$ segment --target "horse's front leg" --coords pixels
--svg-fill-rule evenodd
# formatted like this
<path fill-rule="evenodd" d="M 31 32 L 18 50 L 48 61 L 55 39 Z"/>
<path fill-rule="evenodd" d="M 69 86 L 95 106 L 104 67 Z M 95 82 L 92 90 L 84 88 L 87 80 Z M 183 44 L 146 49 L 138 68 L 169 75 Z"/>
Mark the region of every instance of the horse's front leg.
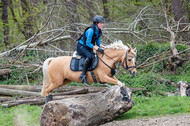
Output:
<path fill-rule="evenodd" d="M 111 76 L 104 76 L 103 80 L 101 80 L 101 81 L 109 83 L 118 85 L 120 87 L 122 95 L 123 95 L 123 100 L 126 101 L 130 101 L 130 100 L 127 89 L 125 84 L 121 82 L 114 76 L 110 77 Z"/>
<path fill-rule="evenodd" d="M 101 78 L 101 82 L 104 82 L 117 85 L 120 87 L 126 87 L 124 83 L 120 82 L 115 76 L 109 77 L 111 76 L 103 76 L 103 78 Z"/>

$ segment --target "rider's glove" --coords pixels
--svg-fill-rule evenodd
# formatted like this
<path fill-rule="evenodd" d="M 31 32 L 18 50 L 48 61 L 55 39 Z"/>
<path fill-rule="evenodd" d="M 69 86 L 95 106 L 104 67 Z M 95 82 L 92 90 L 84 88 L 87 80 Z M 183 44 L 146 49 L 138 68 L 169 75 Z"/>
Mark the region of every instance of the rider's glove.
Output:
<path fill-rule="evenodd" d="M 104 52 L 104 50 L 102 48 L 98 48 L 98 50 L 96 50 L 103 54 Z"/>

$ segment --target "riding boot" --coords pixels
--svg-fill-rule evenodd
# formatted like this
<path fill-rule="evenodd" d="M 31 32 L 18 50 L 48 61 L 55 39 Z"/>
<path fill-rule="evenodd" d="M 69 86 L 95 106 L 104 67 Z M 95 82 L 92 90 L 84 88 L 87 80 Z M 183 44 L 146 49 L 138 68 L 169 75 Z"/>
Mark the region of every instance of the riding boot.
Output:
<path fill-rule="evenodd" d="M 86 75 L 88 68 L 90 65 L 90 60 L 89 62 L 88 58 L 86 58 L 83 66 L 83 70 L 81 76 L 80 74 L 80 78 L 82 82 L 83 83 L 89 84 L 88 83 L 86 77 L 88 75 Z"/>

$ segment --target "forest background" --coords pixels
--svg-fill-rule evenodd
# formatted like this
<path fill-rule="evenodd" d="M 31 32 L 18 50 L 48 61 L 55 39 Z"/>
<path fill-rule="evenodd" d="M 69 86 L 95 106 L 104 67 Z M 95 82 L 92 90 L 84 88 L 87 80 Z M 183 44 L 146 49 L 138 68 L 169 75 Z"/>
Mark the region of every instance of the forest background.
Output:
<path fill-rule="evenodd" d="M 168 79 L 176 83 L 181 80 L 189 81 L 189 58 L 190 22 L 190 17 L 189 13 L 190 9 L 190 0 L 166 0 L 162 1 L 158 0 L 96 0 L 94 1 L 86 0 L 10 0 L 1 0 L 0 27 L 0 58 L 0 67 L 3 74 L 0 76 L 1 84 L 26 84 L 30 85 L 42 83 L 42 78 L 41 67 L 45 58 L 54 57 L 62 55 L 71 55 L 76 48 L 77 40 L 83 32 L 85 28 L 92 24 L 92 20 L 95 15 L 102 15 L 105 19 L 106 22 L 103 29 L 103 35 L 101 40 L 104 45 L 109 44 L 117 40 L 122 40 L 126 45 L 129 44 L 138 49 L 137 61 L 137 65 L 139 69 L 139 75 L 145 75 L 153 79 L 147 80 L 147 77 L 137 78 L 132 81 L 124 79 L 127 85 L 140 87 L 150 85 L 152 90 L 152 86 L 170 82 L 168 81 L 163 81 L 164 79 Z M 159 80 L 160 76 L 164 76 L 163 80 Z M 137 81 L 143 82 L 144 86 Z M 146 74 L 152 72 L 156 74 Z M 165 71 L 169 76 L 165 75 Z M 129 78 L 131 76 L 124 75 Z"/>
<path fill-rule="evenodd" d="M 139 96 L 153 97 L 154 96 L 167 96 L 168 92 L 175 94 L 178 92 L 178 82 L 182 80 L 190 83 L 190 54 L 189 50 L 190 46 L 190 0 L 92 0 L 6 0 L 1 0 L 0 5 L 0 85 L 42 85 L 42 65 L 45 59 L 64 55 L 72 55 L 76 48 L 77 40 L 83 32 L 85 28 L 92 24 L 92 20 L 95 15 L 102 15 L 105 19 L 103 34 L 101 41 L 105 46 L 117 40 L 122 40 L 125 45 L 129 44 L 138 49 L 136 66 L 138 67 L 138 73 L 136 77 L 132 77 L 118 65 L 116 75 L 119 80 L 125 83 L 128 87 L 139 88 L 144 88 L 133 94 L 137 108 L 134 109 L 131 113 L 146 115 L 151 108 L 139 110 L 143 103 L 147 103 L 148 107 L 155 99 L 149 102 L 147 98 L 142 98 L 138 99 Z M 178 109 L 176 112 L 190 112 L 190 108 L 186 108 L 175 100 L 180 101 L 180 98 L 174 98 L 173 102 Z M 173 109 L 166 108 L 164 112 L 170 111 L 163 114 L 174 113 Z M 156 102 L 157 107 L 162 106 L 158 112 L 163 112 L 163 106 Z M 7 110 L 3 110 L 3 117 L 13 109 Z M 37 121 L 41 110 L 40 109 L 35 116 Z M 184 98 L 182 102 L 188 104 L 188 98 Z M 81 83 L 72 83 L 68 85 L 78 86 Z M 152 113 L 154 116 L 156 108 L 153 108 Z M 34 110 L 33 106 L 26 111 Z M 162 101 L 163 104 L 166 99 L 157 101 Z M 8 120 L 14 117 L 8 117 Z M 181 111 L 183 107 L 184 111 Z"/>

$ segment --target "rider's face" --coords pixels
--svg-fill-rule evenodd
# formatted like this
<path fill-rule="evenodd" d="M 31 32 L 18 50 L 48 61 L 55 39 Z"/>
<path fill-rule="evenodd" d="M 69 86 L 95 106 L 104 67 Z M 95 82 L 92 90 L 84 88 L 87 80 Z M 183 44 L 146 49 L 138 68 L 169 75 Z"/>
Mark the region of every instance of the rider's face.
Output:
<path fill-rule="evenodd" d="M 103 22 L 99 22 L 97 25 L 98 29 L 102 29 L 103 27 Z"/>

